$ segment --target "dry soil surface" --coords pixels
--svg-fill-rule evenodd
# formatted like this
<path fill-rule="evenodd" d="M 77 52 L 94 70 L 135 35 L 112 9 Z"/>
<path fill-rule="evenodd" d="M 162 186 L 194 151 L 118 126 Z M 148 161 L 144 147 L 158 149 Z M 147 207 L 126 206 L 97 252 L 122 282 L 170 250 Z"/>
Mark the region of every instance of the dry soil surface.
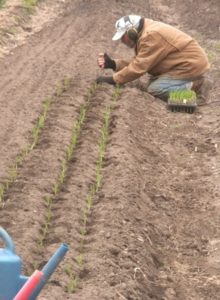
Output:
<path fill-rule="evenodd" d="M 22 7 L 22 1 L 8 1 L 1 10 L 0 111 L 0 170 L 1 194 L 0 225 L 6 229 L 14 241 L 17 253 L 23 260 L 23 274 L 30 275 L 35 268 L 41 268 L 62 242 L 68 244 L 69 251 L 39 296 L 40 300 L 70 299 L 85 300 L 119 299 L 140 300 L 220 300 L 220 185 L 220 19 L 220 0 L 171 0 L 119 0 L 105 0 L 39 1 L 35 10 L 27 10 Z M 214 82 L 208 105 L 201 107 L 193 114 L 169 112 L 163 102 L 138 89 L 135 84 L 127 84 L 118 91 L 112 86 L 93 87 L 94 79 L 100 74 L 96 61 L 98 53 L 105 51 L 114 57 L 130 57 L 133 53 L 118 42 L 111 41 L 115 21 L 122 16 L 131 13 L 138 14 L 169 23 L 192 35 L 205 48 L 211 63 L 211 76 Z"/>

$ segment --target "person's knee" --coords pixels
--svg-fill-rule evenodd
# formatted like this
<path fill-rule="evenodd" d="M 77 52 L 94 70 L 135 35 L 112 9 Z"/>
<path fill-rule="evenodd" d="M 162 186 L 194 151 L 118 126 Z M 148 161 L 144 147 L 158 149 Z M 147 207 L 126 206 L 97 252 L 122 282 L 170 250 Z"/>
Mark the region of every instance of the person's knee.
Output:
<path fill-rule="evenodd" d="M 168 99 L 168 94 L 170 94 L 166 92 L 162 89 L 161 88 L 157 82 L 154 82 L 150 84 L 147 89 L 147 92 L 155 97 L 160 99 L 164 101 L 167 101 Z"/>
<path fill-rule="evenodd" d="M 153 83 L 150 84 L 147 88 L 147 92 L 153 95 L 157 95 L 160 94 L 161 90 L 159 86 L 153 82 Z"/>

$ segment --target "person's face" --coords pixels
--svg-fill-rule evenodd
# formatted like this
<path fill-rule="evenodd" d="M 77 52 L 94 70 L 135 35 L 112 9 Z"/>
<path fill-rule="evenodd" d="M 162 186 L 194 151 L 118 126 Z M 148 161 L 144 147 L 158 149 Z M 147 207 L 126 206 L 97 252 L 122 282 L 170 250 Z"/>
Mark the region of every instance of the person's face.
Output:
<path fill-rule="evenodd" d="M 126 45 L 126 46 L 130 48 L 134 48 L 135 46 L 135 42 L 130 39 L 127 33 L 125 33 L 122 37 L 121 39 L 122 43 Z"/>

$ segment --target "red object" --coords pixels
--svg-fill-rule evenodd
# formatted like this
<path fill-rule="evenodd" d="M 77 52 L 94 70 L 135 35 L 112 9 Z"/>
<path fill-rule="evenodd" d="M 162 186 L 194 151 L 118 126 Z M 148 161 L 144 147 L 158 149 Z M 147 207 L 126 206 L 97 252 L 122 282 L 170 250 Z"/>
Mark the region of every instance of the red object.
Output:
<path fill-rule="evenodd" d="M 28 300 L 29 296 L 30 296 L 35 288 L 39 282 L 43 275 L 42 271 L 36 270 L 26 282 L 13 299 L 14 300 Z"/>

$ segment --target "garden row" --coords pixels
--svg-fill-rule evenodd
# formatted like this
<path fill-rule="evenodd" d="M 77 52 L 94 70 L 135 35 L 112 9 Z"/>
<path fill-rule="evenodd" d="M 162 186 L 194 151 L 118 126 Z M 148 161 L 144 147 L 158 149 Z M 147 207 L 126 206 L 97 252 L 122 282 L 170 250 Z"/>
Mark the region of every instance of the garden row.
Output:
<path fill-rule="evenodd" d="M 108 135 L 108 130 L 111 112 L 119 94 L 117 87 L 107 100 L 103 101 L 103 91 L 95 85 L 91 85 L 85 95 L 81 97 L 82 89 L 71 85 L 70 80 L 65 78 L 54 94 L 43 102 L 43 108 L 32 131 L 32 137 L 26 148 L 21 150 L 9 169 L 6 181 L 1 184 L 1 200 L 4 205 L 1 213 L 1 224 L 8 230 L 15 240 L 18 252 L 22 256 L 24 252 L 29 257 L 29 261 L 24 261 L 26 272 L 31 273 L 36 268 L 40 267 L 56 247 L 58 242 L 65 242 L 69 245 L 70 249 L 64 270 L 60 271 L 57 276 L 61 273 L 65 273 L 65 282 L 61 282 L 63 289 L 74 293 L 83 269 L 84 256 L 86 251 L 88 228 L 93 205 L 93 198 L 101 184 L 101 175 L 102 167 Z M 15 209 L 17 213 L 15 218 Z"/>

